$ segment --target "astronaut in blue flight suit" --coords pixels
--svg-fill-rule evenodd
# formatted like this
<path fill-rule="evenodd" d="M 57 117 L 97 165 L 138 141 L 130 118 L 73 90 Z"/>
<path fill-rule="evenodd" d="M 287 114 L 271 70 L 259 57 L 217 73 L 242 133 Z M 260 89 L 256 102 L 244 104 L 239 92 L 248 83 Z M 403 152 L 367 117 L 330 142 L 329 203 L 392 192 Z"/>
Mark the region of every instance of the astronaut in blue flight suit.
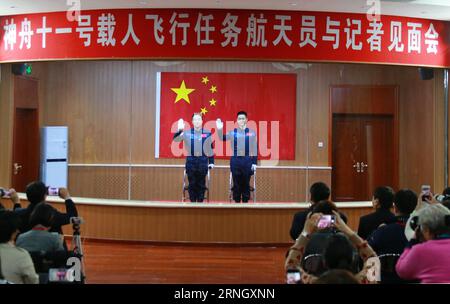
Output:
<path fill-rule="evenodd" d="M 176 142 L 184 141 L 184 146 L 188 154 L 186 161 L 185 168 L 189 183 L 188 187 L 189 197 L 191 202 L 203 202 L 206 188 L 206 177 L 208 170 L 214 168 L 214 156 L 211 132 L 202 128 L 203 122 L 202 117 L 200 113 L 194 113 L 192 117 L 193 128 L 189 130 L 184 130 L 185 125 L 183 119 L 178 120 L 178 132 L 175 133 L 173 139 Z"/>
<path fill-rule="evenodd" d="M 257 146 L 257 136 L 255 131 L 247 127 L 247 113 L 243 111 L 237 112 L 237 123 L 238 127 L 224 135 L 223 132 L 223 122 L 217 118 L 216 125 L 219 139 L 225 141 L 230 140 L 233 154 L 230 160 L 230 168 L 232 173 L 233 183 L 233 200 L 238 203 L 240 202 L 247 203 L 250 197 L 250 179 L 256 170 L 257 164 L 258 149 Z"/>

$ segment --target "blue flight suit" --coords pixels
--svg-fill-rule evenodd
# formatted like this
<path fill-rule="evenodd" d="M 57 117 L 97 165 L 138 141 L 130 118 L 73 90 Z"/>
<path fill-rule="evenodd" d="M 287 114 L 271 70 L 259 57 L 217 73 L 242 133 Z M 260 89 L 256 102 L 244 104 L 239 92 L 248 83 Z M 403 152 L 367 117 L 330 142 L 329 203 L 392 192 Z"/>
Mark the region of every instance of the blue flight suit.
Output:
<path fill-rule="evenodd" d="M 236 202 L 242 202 L 247 203 L 250 198 L 250 178 L 254 173 L 252 170 L 252 165 L 257 165 L 257 157 L 258 153 L 256 132 L 248 128 L 243 129 L 236 128 L 225 135 L 223 135 L 222 130 L 218 130 L 219 139 L 226 141 L 230 140 L 233 151 L 233 155 L 230 161 L 230 169 L 232 173 L 233 182 L 233 186 L 232 190 L 233 194 L 233 200 Z"/>
<path fill-rule="evenodd" d="M 191 202 L 203 202 L 206 188 L 206 176 L 208 172 L 208 164 L 214 164 L 214 157 L 211 132 L 203 129 L 197 131 L 193 128 L 187 131 L 179 131 L 175 133 L 173 139 L 177 142 L 184 141 L 185 148 L 188 153 L 185 167 L 189 183 L 188 187 L 189 197 Z"/>

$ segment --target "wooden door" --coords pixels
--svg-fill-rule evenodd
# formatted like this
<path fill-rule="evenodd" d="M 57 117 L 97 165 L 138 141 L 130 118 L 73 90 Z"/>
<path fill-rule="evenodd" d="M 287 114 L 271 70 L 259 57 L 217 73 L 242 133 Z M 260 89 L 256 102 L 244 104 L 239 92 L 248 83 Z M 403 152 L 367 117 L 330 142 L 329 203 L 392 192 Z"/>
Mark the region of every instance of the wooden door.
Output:
<path fill-rule="evenodd" d="M 332 147 L 333 163 L 332 186 L 333 200 L 338 201 L 358 201 L 365 196 L 365 192 L 362 188 L 362 183 L 359 175 L 355 174 L 357 162 L 360 162 L 362 145 L 361 138 L 361 126 L 359 118 L 336 115 L 333 119 L 333 142 Z"/>
<path fill-rule="evenodd" d="M 12 187 L 17 191 L 24 192 L 27 184 L 31 182 L 39 179 L 40 143 L 39 132 L 38 99 L 38 80 L 29 77 L 16 76 L 14 80 L 14 124 L 12 166 Z"/>
<path fill-rule="evenodd" d="M 333 116 L 333 144 L 332 148 L 333 164 L 332 182 L 333 196 L 333 201 L 364 201 L 371 200 L 373 190 L 378 186 L 386 185 L 395 187 L 395 176 L 394 172 L 397 164 L 394 163 L 395 155 L 395 151 L 394 120 L 392 116 L 384 115 L 347 115 L 337 114 Z"/>
<path fill-rule="evenodd" d="M 365 184 L 365 188 L 367 193 L 365 197 L 371 199 L 375 187 L 387 185 L 396 188 L 396 182 L 394 179 L 394 169 L 398 165 L 394 161 L 395 156 L 394 139 L 394 124 L 392 116 L 374 116 L 370 117 L 361 117 L 362 139 L 364 142 L 361 158 L 360 168 L 360 174 Z"/>

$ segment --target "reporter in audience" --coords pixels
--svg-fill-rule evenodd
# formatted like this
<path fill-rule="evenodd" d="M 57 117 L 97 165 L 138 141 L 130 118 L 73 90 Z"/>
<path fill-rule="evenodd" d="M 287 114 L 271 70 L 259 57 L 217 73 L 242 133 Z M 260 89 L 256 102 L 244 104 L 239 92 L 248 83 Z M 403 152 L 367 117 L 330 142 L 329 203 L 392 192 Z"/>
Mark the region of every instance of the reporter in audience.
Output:
<path fill-rule="evenodd" d="M 407 247 L 402 254 L 396 265 L 396 271 L 401 278 L 409 280 L 418 280 L 422 283 L 450 283 L 450 210 L 441 204 L 437 203 L 432 203 L 423 207 L 417 211 L 412 219 L 412 225 L 415 230 L 414 236 L 409 242 Z"/>
<path fill-rule="evenodd" d="M 311 235 L 310 240 L 305 248 L 304 257 L 307 257 L 311 255 L 323 255 L 327 246 L 330 237 L 336 234 L 336 229 L 334 226 L 322 228 L 318 227 L 315 233 Z M 334 215 L 334 211 L 338 211 L 336 205 L 330 201 L 323 200 L 319 202 L 312 207 L 311 214 L 319 213 L 323 215 Z M 311 275 L 312 274 L 317 276 L 322 274 L 326 270 L 324 265 L 317 265 L 308 271 L 312 271 Z"/>
<path fill-rule="evenodd" d="M 27 197 L 30 203 L 28 207 L 14 210 L 21 216 L 22 222 L 21 233 L 28 231 L 32 228 L 29 222 L 31 214 L 37 205 L 38 204 L 46 201 L 48 189 L 45 184 L 39 181 L 36 181 L 31 183 L 27 186 L 26 191 Z M 52 225 L 49 231 L 52 232 L 57 232 L 62 235 L 62 230 L 61 226 L 66 225 L 70 223 L 70 218 L 78 216 L 77 208 L 72 200 L 68 191 L 66 188 L 59 188 L 59 197 L 65 201 L 66 213 L 62 213 L 58 211 L 56 211 L 54 216 Z"/>
<path fill-rule="evenodd" d="M 387 186 L 382 186 L 376 188 L 373 195 L 372 202 L 375 212 L 369 214 L 361 217 L 360 220 L 358 230 L 358 234 L 361 238 L 366 239 L 370 236 L 372 232 L 376 230 L 381 224 L 386 224 L 390 223 L 395 222 L 396 219 L 394 214 L 390 210 L 393 205 L 394 192 L 392 188 Z"/>
<path fill-rule="evenodd" d="M 357 274 L 358 281 L 366 283 L 373 280 L 372 275 L 373 267 L 377 262 L 373 259 L 377 259 L 376 254 L 370 246 L 346 225 L 337 211 L 333 211 L 336 221 L 334 227 L 344 235 L 336 238 L 341 239 L 344 237 L 358 250 L 360 258 L 363 260 L 364 264 L 363 270 Z M 306 221 L 304 229 L 295 243 L 290 249 L 285 262 L 285 269 L 299 269 L 302 274 L 302 283 L 310 283 L 318 278 L 305 272 L 305 271 L 301 266 L 301 261 L 303 257 L 305 248 L 310 240 L 312 234 L 317 231 L 317 224 L 323 214 L 317 213 L 310 215 Z M 329 270 L 344 264 L 348 260 L 354 258 L 349 253 L 344 257 L 340 252 L 338 257 L 332 255 L 333 250 L 339 250 L 338 248 L 334 248 L 333 242 L 329 242 L 324 254 L 324 262 Z"/>
<path fill-rule="evenodd" d="M 294 216 L 293 219 L 290 231 L 290 235 L 293 240 L 295 240 L 298 238 L 304 227 L 307 216 L 312 210 L 317 203 L 324 200 L 328 200 L 331 192 L 329 187 L 325 183 L 321 182 L 317 182 L 312 184 L 310 188 L 310 200 L 311 206 L 306 210 L 297 212 Z M 341 217 L 342 217 L 346 223 L 347 219 L 345 215 L 341 213 Z"/>
<path fill-rule="evenodd" d="M 12 211 L 4 211 L 0 212 L 0 260 L 3 277 L 6 281 L 18 284 L 22 283 L 29 284 L 39 284 L 39 278 L 35 271 L 33 263 L 29 253 L 24 249 L 15 246 L 14 241 L 16 238 L 19 231 L 20 219 L 17 214 Z"/>
<path fill-rule="evenodd" d="M 29 231 L 19 235 L 16 242 L 17 246 L 27 250 L 29 252 L 51 252 L 64 250 L 62 235 L 55 232 L 49 232 L 49 230 L 52 225 L 57 210 L 53 207 L 45 202 L 41 202 L 36 206 L 31 214 L 30 220 L 30 224 L 33 228 Z"/>
<path fill-rule="evenodd" d="M 400 256 L 408 242 L 404 232 L 406 224 L 410 215 L 416 208 L 418 197 L 414 192 L 408 189 L 402 189 L 397 192 L 394 197 L 394 211 L 396 218 L 395 222 L 381 226 L 371 234 L 368 240 L 369 245 L 375 250 L 378 256 L 383 255 L 389 255 L 384 258 L 387 262 L 391 259 L 395 259 L 395 256 L 389 256 L 394 255 Z M 405 281 L 400 279 L 393 269 L 389 269 L 392 273 L 381 271 L 381 283 L 400 283 Z M 389 267 L 391 268 L 395 267 L 395 260 L 393 260 L 393 265 Z"/>

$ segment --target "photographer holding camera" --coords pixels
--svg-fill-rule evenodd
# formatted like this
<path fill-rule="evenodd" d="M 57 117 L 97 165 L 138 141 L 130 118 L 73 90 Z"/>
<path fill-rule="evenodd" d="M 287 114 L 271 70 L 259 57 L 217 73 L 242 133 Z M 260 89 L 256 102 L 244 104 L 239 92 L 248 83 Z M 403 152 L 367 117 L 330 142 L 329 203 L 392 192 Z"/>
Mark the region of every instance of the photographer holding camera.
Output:
<path fill-rule="evenodd" d="M 26 189 L 27 198 L 30 203 L 28 207 L 14 210 L 21 216 L 22 222 L 21 233 L 31 230 L 33 228 L 30 224 L 30 218 L 32 213 L 37 205 L 42 202 L 45 202 L 48 194 L 48 187 L 43 183 L 39 181 L 36 181 L 29 184 Z M 78 217 L 78 211 L 66 188 L 59 188 L 58 195 L 65 201 L 66 213 L 62 213 L 58 211 L 55 211 L 53 218 L 51 227 L 49 231 L 52 232 L 58 232 L 59 234 L 63 234 L 62 230 L 62 226 L 70 224 L 70 218 L 74 217 Z"/>
<path fill-rule="evenodd" d="M 363 270 L 359 272 L 356 276 L 360 282 L 365 283 L 372 281 L 373 271 L 377 258 L 376 254 L 370 246 L 349 227 L 344 222 L 338 212 L 333 210 L 334 222 L 332 225 L 337 231 L 333 236 L 329 237 L 323 256 L 323 264 L 328 270 L 335 269 L 342 269 L 349 270 L 354 260 L 353 249 L 357 249 L 360 257 L 364 263 Z M 324 217 L 322 213 L 309 214 L 302 233 L 290 249 L 285 264 L 285 270 L 300 269 L 302 283 L 311 283 L 315 281 L 317 277 L 306 272 L 301 266 L 301 262 L 306 248 L 313 235 L 319 230 Z"/>
<path fill-rule="evenodd" d="M 290 230 L 290 234 L 291 238 L 295 241 L 299 236 L 303 229 L 309 213 L 313 211 L 315 205 L 319 203 L 320 201 L 324 201 L 329 200 L 331 194 L 331 190 L 325 183 L 321 182 L 317 182 L 312 184 L 309 190 L 310 196 L 310 207 L 306 210 L 300 211 L 294 214 Z M 340 211 L 340 215 L 344 222 L 347 222 L 347 216 Z"/>
<path fill-rule="evenodd" d="M 450 283 L 450 210 L 441 204 L 431 201 L 422 202 L 422 194 L 419 199 L 420 209 L 416 210 L 408 222 L 409 229 L 415 231 L 409 241 L 408 245 L 400 257 L 396 265 L 396 269 L 397 273 L 401 278 L 409 280 L 418 280 L 422 283 Z M 409 233 L 406 228 L 407 238 Z"/>
<path fill-rule="evenodd" d="M 19 235 L 16 241 L 17 246 L 27 250 L 29 252 L 49 252 L 62 251 L 64 250 L 63 243 L 63 236 L 55 232 L 48 232 L 53 223 L 55 215 L 57 211 L 54 207 L 44 202 L 41 202 L 36 206 L 31 214 L 29 225 L 33 227 L 31 230 Z"/>

